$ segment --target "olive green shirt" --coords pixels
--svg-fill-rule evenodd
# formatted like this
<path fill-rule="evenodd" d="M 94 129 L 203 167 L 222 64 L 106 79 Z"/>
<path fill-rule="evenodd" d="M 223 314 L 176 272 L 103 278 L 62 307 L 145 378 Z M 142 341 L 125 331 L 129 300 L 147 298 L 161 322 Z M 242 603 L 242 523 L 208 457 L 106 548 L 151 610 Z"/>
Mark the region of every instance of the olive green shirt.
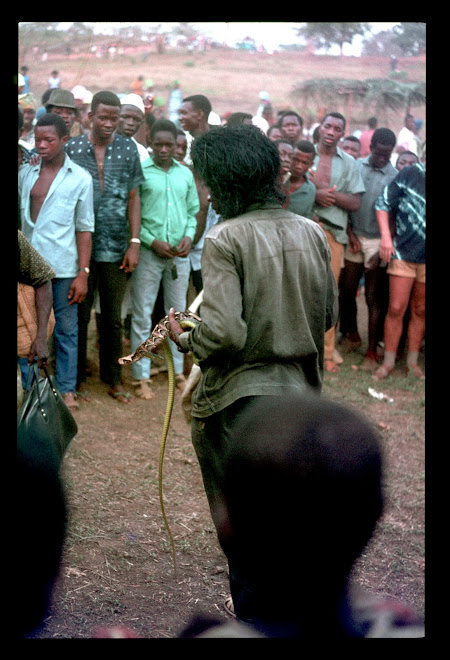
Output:
<path fill-rule="evenodd" d="M 330 188 L 336 185 L 336 191 L 348 194 L 357 194 L 365 192 L 365 186 L 355 159 L 351 156 L 337 147 L 332 159 L 330 182 Z M 326 207 L 316 204 L 313 210 L 320 220 L 331 233 L 337 242 L 346 245 L 348 241 L 347 230 L 349 211 L 343 209 L 333 204 L 332 206 Z M 316 154 L 313 167 L 317 169 L 320 158 L 316 147 Z"/>
<path fill-rule="evenodd" d="M 192 331 L 181 333 L 180 344 L 199 360 L 202 376 L 194 394 L 192 413 L 194 417 L 207 417 L 225 408 L 241 397 L 255 395 L 281 395 L 285 392 L 310 386 L 320 391 L 323 378 L 324 333 L 337 321 L 338 297 L 336 284 L 330 268 L 330 252 L 325 234 L 316 223 L 272 204 L 212 226 L 205 239 L 202 260 L 204 296 L 200 311 L 202 321 Z"/>

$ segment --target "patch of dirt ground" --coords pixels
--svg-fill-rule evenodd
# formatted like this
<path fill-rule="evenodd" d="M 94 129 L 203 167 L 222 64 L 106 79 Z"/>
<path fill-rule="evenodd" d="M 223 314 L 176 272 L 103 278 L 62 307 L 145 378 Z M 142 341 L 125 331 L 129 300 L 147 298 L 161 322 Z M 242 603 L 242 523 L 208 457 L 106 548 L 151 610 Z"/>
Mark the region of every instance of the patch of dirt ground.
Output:
<path fill-rule="evenodd" d="M 193 615 L 200 612 L 228 619 L 222 603 L 229 592 L 226 560 L 217 542 L 195 453 L 190 441 L 190 430 L 182 415 L 179 393 L 176 398 L 166 449 L 163 473 L 164 503 L 176 547 L 177 573 L 175 577 L 169 541 L 160 510 L 158 490 L 158 466 L 160 442 L 167 397 L 167 374 L 162 373 L 152 379 L 155 398 L 149 402 L 134 397 L 128 406 L 111 399 L 98 376 L 97 351 L 93 329 L 90 348 L 93 371 L 88 384 L 93 397 L 90 403 L 82 402 L 76 414 L 79 430 L 65 456 L 62 472 L 67 491 L 69 522 L 60 575 L 55 588 L 51 612 L 35 638 L 92 638 L 101 628 L 122 625 L 144 638 L 175 638 Z M 392 403 L 372 397 L 367 390 L 374 385 L 369 375 L 356 369 L 363 356 L 363 352 L 346 355 L 339 374 L 325 376 L 324 394 L 356 407 L 370 418 L 380 434 L 385 454 L 385 472 L 386 510 L 368 547 L 355 568 L 354 580 L 372 593 L 402 599 L 424 615 L 424 440 L 425 384 L 404 377 L 399 370 L 387 381 L 374 387 L 393 399 Z M 132 389 L 129 367 L 124 367 L 124 382 Z M 129 347 L 125 346 L 123 355 L 129 354 Z"/>

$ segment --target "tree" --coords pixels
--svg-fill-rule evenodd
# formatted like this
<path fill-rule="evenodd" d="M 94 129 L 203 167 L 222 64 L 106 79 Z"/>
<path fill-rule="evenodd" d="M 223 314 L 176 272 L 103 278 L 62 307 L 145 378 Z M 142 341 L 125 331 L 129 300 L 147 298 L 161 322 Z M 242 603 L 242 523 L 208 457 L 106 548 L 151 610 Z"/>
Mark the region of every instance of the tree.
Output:
<path fill-rule="evenodd" d="M 382 56 L 389 57 L 392 55 L 398 56 L 402 55 L 402 52 L 398 45 L 394 42 L 395 35 L 392 30 L 385 30 L 371 35 L 364 39 L 362 46 L 362 55 L 369 56 Z"/>
<path fill-rule="evenodd" d="M 426 23 L 420 22 L 402 22 L 399 26 L 394 26 L 393 30 L 394 32 L 393 43 L 399 46 L 404 56 L 416 56 L 426 52 Z"/>
<path fill-rule="evenodd" d="M 178 25 L 173 28 L 173 33 L 178 36 L 183 37 L 188 40 L 192 40 L 196 38 L 199 34 L 198 30 L 195 29 L 191 23 L 184 22 L 180 22 Z"/>
<path fill-rule="evenodd" d="M 317 46 L 326 48 L 327 49 L 334 45 L 339 45 L 342 56 L 343 43 L 352 43 L 353 39 L 356 35 L 363 35 L 370 30 L 370 24 L 358 22 L 328 23 L 327 22 L 319 23 L 307 23 L 302 27 L 297 30 L 298 36 L 304 37 L 306 40 L 313 39 Z"/>

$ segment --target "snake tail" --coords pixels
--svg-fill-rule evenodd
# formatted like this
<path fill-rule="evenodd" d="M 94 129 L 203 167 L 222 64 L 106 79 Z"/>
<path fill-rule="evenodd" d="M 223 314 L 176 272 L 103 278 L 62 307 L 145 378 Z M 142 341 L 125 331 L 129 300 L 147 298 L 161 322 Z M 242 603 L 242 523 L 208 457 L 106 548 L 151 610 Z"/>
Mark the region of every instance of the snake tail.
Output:
<path fill-rule="evenodd" d="M 159 467 L 159 496 L 161 512 L 170 542 L 175 578 L 177 575 L 177 570 L 175 546 L 169 523 L 165 511 L 163 499 L 163 464 L 167 437 L 170 424 L 174 401 L 175 393 L 175 372 L 173 358 L 168 339 L 163 340 L 163 347 L 168 369 L 168 395 L 160 446 Z"/>

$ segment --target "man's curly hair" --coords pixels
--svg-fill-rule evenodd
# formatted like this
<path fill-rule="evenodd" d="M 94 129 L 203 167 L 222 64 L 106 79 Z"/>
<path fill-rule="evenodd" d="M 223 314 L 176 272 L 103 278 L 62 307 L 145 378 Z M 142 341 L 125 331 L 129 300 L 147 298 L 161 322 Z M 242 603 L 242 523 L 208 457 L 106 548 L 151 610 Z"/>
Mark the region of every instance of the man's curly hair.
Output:
<path fill-rule="evenodd" d="M 217 212 L 225 219 L 236 217 L 248 211 L 250 207 L 259 206 L 271 201 L 283 202 L 285 197 L 277 181 L 280 168 L 280 160 L 277 147 L 255 126 L 247 125 L 223 128 L 219 127 L 204 133 L 194 140 L 191 149 L 191 156 L 195 172 L 205 183 L 217 204 Z"/>

